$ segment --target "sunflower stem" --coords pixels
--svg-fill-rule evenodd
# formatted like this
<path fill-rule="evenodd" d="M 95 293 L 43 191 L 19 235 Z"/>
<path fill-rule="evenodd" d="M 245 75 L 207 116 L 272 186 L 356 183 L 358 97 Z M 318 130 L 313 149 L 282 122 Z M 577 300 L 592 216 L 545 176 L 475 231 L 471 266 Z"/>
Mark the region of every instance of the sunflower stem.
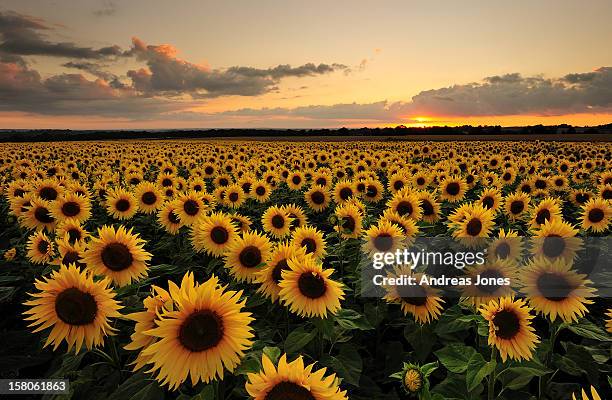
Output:
<path fill-rule="evenodd" d="M 487 392 L 488 396 L 488 400 L 492 400 L 495 399 L 494 391 L 495 387 L 496 373 L 496 367 L 495 369 L 494 367 L 489 376 L 488 385 L 488 390 Z M 490 360 L 496 364 L 497 362 L 497 350 L 496 346 L 492 346 L 491 355 L 491 356 Z"/>

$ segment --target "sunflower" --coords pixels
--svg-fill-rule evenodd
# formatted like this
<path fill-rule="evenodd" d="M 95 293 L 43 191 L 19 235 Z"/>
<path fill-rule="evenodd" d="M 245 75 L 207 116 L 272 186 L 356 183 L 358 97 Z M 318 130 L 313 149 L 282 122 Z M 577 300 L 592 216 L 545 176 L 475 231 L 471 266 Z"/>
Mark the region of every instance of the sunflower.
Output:
<path fill-rule="evenodd" d="M 82 223 L 88 220 L 91 214 L 91 206 L 88 198 L 72 193 L 65 193 L 57 198 L 55 201 L 51 202 L 51 207 L 50 211 L 52 216 L 58 221 L 61 221 L 70 218 Z"/>
<path fill-rule="evenodd" d="M 81 269 L 86 267 L 82 260 L 82 256 L 86 250 L 86 246 L 85 242 L 77 241 L 71 244 L 66 236 L 65 238 L 56 239 L 56 242 L 59 254 L 57 258 L 53 260 L 52 264 L 59 266 L 63 265 L 67 266 L 73 264 Z"/>
<path fill-rule="evenodd" d="M 133 194 L 121 188 L 109 189 L 106 199 L 106 205 L 107 213 L 116 219 L 125 220 L 132 218 L 138 210 L 137 201 Z"/>
<path fill-rule="evenodd" d="M 132 229 L 127 230 L 125 227 L 121 226 L 117 229 L 111 226 L 104 226 L 98 229 L 98 237 L 92 237 L 82 257 L 88 268 L 97 275 L 103 275 L 110 278 L 116 285 L 123 286 L 147 276 L 148 272 L 147 263 L 151 258 L 151 254 L 145 251 L 143 247 L 144 241 L 138 235 L 132 233 Z"/>
<path fill-rule="evenodd" d="M 46 179 L 40 181 L 35 184 L 33 189 L 33 193 L 41 199 L 47 201 L 54 201 L 62 194 L 64 190 L 63 188 L 56 179 Z"/>
<path fill-rule="evenodd" d="M 262 224 L 265 231 L 269 233 L 273 236 L 277 238 L 282 238 L 290 234 L 290 226 L 291 220 L 288 214 L 283 207 L 275 206 L 271 206 L 266 210 L 262 216 Z"/>
<path fill-rule="evenodd" d="M 391 198 L 387 204 L 387 207 L 398 214 L 402 217 L 410 218 L 416 221 L 420 220 L 422 214 L 422 210 L 420 206 L 420 201 L 416 193 L 414 193 L 405 189 L 398 192 Z"/>
<path fill-rule="evenodd" d="M 256 282 L 261 284 L 257 291 L 272 299 L 273 303 L 277 300 L 279 295 L 280 289 L 279 283 L 282 277 L 282 271 L 289 270 L 288 261 L 290 258 L 301 257 L 305 257 L 305 252 L 304 248 L 297 248 L 288 242 L 284 241 L 276 244 L 266 262 L 264 267 L 256 273 Z"/>
<path fill-rule="evenodd" d="M 326 255 L 326 248 L 325 250 L 326 242 L 322 232 L 318 231 L 315 227 L 305 226 L 296 229 L 292 234 L 291 239 L 291 243 L 297 248 L 304 248 L 306 253 L 312 255 L 316 258 L 321 259 Z"/>
<path fill-rule="evenodd" d="M 337 182 L 334 188 L 334 192 L 333 194 L 334 200 L 336 204 L 343 204 L 353 197 L 354 197 L 356 193 L 356 189 L 354 183 L 348 180 L 342 180 Z"/>
<path fill-rule="evenodd" d="M 396 212 L 391 209 L 384 210 L 384 212 L 379 221 L 385 220 L 389 222 L 398 226 L 402 231 L 406 239 L 410 239 L 414 238 L 418 234 L 419 230 L 416 222 L 412 219 L 405 216 L 401 216 Z M 408 240 L 404 242 L 409 244 Z"/>
<path fill-rule="evenodd" d="M 256 277 L 257 272 L 264 268 L 266 260 L 270 257 L 271 251 L 271 244 L 267 237 L 255 232 L 250 233 L 245 233 L 231 244 L 225 254 L 225 265 L 235 279 L 241 282 L 252 282 Z"/>
<path fill-rule="evenodd" d="M 42 230 L 38 230 L 29 237 L 27 245 L 27 256 L 29 260 L 33 263 L 38 264 L 43 264 L 48 262 L 52 257 L 55 251 L 53 243 L 50 240 Z"/>
<path fill-rule="evenodd" d="M 387 186 L 389 191 L 390 192 L 394 194 L 406 187 L 408 183 L 408 180 L 405 174 L 401 173 L 398 173 L 391 175 L 388 180 Z"/>
<path fill-rule="evenodd" d="M 241 300 L 242 291 L 226 291 L 215 276 L 201 284 L 193 284 L 193 274 L 189 273 L 183 278 L 180 288 L 171 286 L 169 291 L 176 306 L 172 311 L 164 309 L 156 323 L 156 327 L 143 333 L 153 337 L 156 341 L 142 350 L 141 354 L 149 359 L 151 366 L 150 371 L 162 385 L 169 385 L 171 390 L 175 390 L 189 377 L 193 387 L 200 381 L 206 383 L 218 379 L 223 379 L 224 369 L 233 372 L 248 349 L 252 346 L 254 334 L 250 325 L 253 320 L 250 313 L 242 311 L 247 299 Z"/>
<path fill-rule="evenodd" d="M 250 219 L 250 218 L 247 217 L 239 214 L 231 214 L 230 216 L 233 224 L 238 227 L 238 231 L 241 233 L 249 232 L 251 228 L 252 223 Z"/>
<path fill-rule="evenodd" d="M 304 194 L 304 198 L 306 202 L 311 209 L 316 212 L 321 212 L 325 210 L 329 206 L 330 202 L 330 195 L 326 188 L 322 186 L 313 186 Z"/>
<path fill-rule="evenodd" d="M 570 199 L 573 204 L 577 206 L 582 206 L 585 204 L 595 196 L 592 192 L 581 189 L 573 189 L 570 195 Z"/>
<path fill-rule="evenodd" d="M 418 172 L 412 176 L 412 184 L 413 188 L 420 190 L 425 190 L 429 184 L 431 180 L 430 176 L 427 172 L 421 171 Z"/>
<path fill-rule="evenodd" d="M 227 187 L 225 193 L 225 205 L 235 209 L 239 208 L 246 200 L 247 196 L 240 185 L 236 184 L 232 184 Z"/>
<path fill-rule="evenodd" d="M 238 232 L 229 215 L 219 212 L 204 217 L 197 221 L 192 227 L 192 231 L 191 238 L 194 249 L 200 252 L 204 251 L 213 256 L 223 256 L 229 247 L 238 237 Z"/>
<path fill-rule="evenodd" d="M 81 271 L 74 265 L 60 267 L 58 271 L 53 271 L 50 277 L 43 280 L 36 280 L 35 287 L 39 292 L 32 294 L 32 299 L 23 303 L 31 308 L 24 312 L 26 321 L 33 321 L 27 326 L 36 327 L 33 332 L 37 332 L 52 327 L 44 346 L 52 345 L 55 351 L 65 339 L 69 352 L 74 348 L 77 354 L 84 345 L 88 349 L 102 345 L 106 335 L 113 335 L 115 330 L 109 323 L 109 318 L 120 317 L 118 310 L 122 307 L 115 299 L 115 294 L 109 286 L 110 281 L 106 279 L 94 281 L 92 274 L 85 271 Z"/>
<path fill-rule="evenodd" d="M 195 221 L 202 217 L 206 213 L 207 207 L 202 200 L 200 196 L 197 192 L 191 191 L 187 193 L 181 194 L 177 199 L 173 200 L 175 208 L 175 212 L 184 226 L 189 226 L 193 225 Z"/>
<path fill-rule="evenodd" d="M 268 200 L 271 194 L 272 190 L 271 186 L 267 182 L 263 180 L 258 180 L 253 184 L 252 191 L 252 196 L 259 202 L 264 202 Z"/>
<path fill-rule="evenodd" d="M 598 233 L 605 232 L 610 224 L 612 217 L 612 207 L 610 201 L 599 198 L 588 200 L 582 207 L 581 225 L 583 229 L 592 231 Z"/>
<path fill-rule="evenodd" d="M 172 201 L 166 201 L 163 205 L 159 210 L 157 214 L 157 220 L 160 225 L 170 234 L 175 235 L 179 230 L 184 225 L 180 218 L 178 214 L 177 208 L 177 204 Z"/>
<path fill-rule="evenodd" d="M 576 256 L 577 251 L 582 248 L 582 239 L 576 236 L 579 231 L 571 225 L 561 220 L 556 220 L 551 222 L 547 221 L 535 232 L 532 241 L 532 247 L 531 251 L 534 256 L 543 256 L 550 259 L 555 259 L 560 258 L 571 262 Z"/>
<path fill-rule="evenodd" d="M 612 333 L 612 309 L 608 309 L 608 311 L 605 315 L 609 318 L 606 319 L 606 329 L 608 333 Z"/>
<path fill-rule="evenodd" d="M 562 220 L 561 207 L 557 199 L 551 197 L 547 197 L 542 200 L 538 205 L 534 207 L 530 214 L 531 214 L 531 218 L 529 222 L 531 229 L 537 229 L 541 227 L 545 222 L 549 221 Z"/>
<path fill-rule="evenodd" d="M 479 198 L 479 203 L 484 207 L 493 211 L 493 213 L 497 212 L 501 206 L 502 202 L 502 195 L 499 189 L 495 188 L 488 188 L 483 191 Z"/>
<path fill-rule="evenodd" d="M 303 173 L 299 171 L 295 171 L 291 173 L 290 173 L 286 180 L 286 182 L 290 189 L 295 190 L 300 190 L 306 182 L 305 178 Z"/>
<path fill-rule="evenodd" d="M 434 223 L 440 219 L 440 204 L 436 200 L 434 195 L 426 191 L 417 191 L 417 197 L 422 211 L 421 215 L 421 219 L 425 222 L 430 223 Z"/>
<path fill-rule="evenodd" d="M 489 345 L 495 346 L 499 351 L 502 359 L 505 362 L 508 357 L 514 360 L 520 361 L 522 359 L 528 360 L 532 359 L 534 350 L 539 340 L 531 323 L 533 317 L 530 313 L 531 310 L 522 299 L 515 300 L 511 297 L 504 297 L 497 300 L 493 300 L 480 308 L 480 312 L 489 324 L 489 332 L 488 341 Z"/>
<path fill-rule="evenodd" d="M 384 186 L 380 183 L 378 179 L 366 179 L 365 182 L 365 190 L 363 194 L 363 199 L 368 202 L 373 203 L 380 201 L 383 197 L 384 191 Z"/>
<path fill-rule="evenodd" d="M 586 286 L 591 282 L 585 279 L 586 275 L 576 273 L 571 268 L 572 263 L 559 259 L 553 261 L 540 256 L 530 262 L 521 272 L 521 282 L 523 286 L 523 291 L 531 306 L 536 310 L 547 316 L 553 321 L 559 316 L 564 321 L 569 323 L 573 321 L 577 322 L 579 317 L 583 316 L 588 311 L 585 305 L 594 303 L 589 298 L 594 296 L 595 289 Z"/>
<path fill-rule="evenodd" d="M 384 220 L 373 226 L 364 232 L 365 242 L 362 247 L 364 252 L 371 256 L 375 253 L 380 252 L 394 252 L 403 244 L 404 236 L 402 230 L 398 226 L 387 221 Z"/>
<path fill-rule="evenodd" d="M 504 207 L 506 215 L 512 220 L 518 220 L 522 218 L 526 211 L 528 207 L 529 203 L 531 199 L 529 195 L 525 193 L 521 192 L 516 192 L 516 193 L 508 195 L 505 199 Z"/>
<path fill-rule="evenodd" d="M 125 318 L 136 322 L 134 330 L 130 337 L 131 342 L 123 348 L 130 351 L 140 350 L 145 348 L 155 342 L 155 337 L 146 334 L 145 332 L 155 328 L 158 321 L 158 316 L 163 312 L 165 308 L 173 310 L 173 303 L 169 292 L 157 286 L 152 285 L 150 295 L 143 300 L 145 311 L 136 312 L 126 315 Z M 140 369 L 150 362 L 150 357 L 143 355 L 141 350 L 133 363 L 135 372 Z M 172 281 L 169 285 L 175 285 Z"/>
<path fill-rule="evenodd" d="M 335 211 L 335 215 L 337 222 L 334 228 L 344 239 L 353 238 L 358 238 L 361 234 L 363 217 L 360 211 L 355 205 L 348 203 L 338 206 Z"/>
<path fill-rule="evenodd" d="M 137 201 L 138 209 L 142 212 L 146 214 L 151 214 L 156 212 L 162 207 L 163 203 L 163 195 L 159 189 L 156 185 L 150 182 L 143 181 L 136 186 L 134 193 L 134 195 Z"/>
<path fill-rule="evenodd" d="M 257 373 L 248 373 L 245 388 L 247 392 L 253 400 L 348 400 L 347 392 L 340 389 L 334 373 L 325 377 L 326 367 L 313 372 L 314 363 L 305 367 L 301 356 L 291 362 L 287 362 L 287 356 L 283 353 L 278 362 L 278 369 L 267 356 L 262 354 L 262 370 Z"/>
<path fill-rule="evenodd" d="M 79 242 L 84 241 L 88 238 L 89 234 L 76 219 L 68 218 L 60 222 L 57 226 L 55 234 L 56 234 L 56 238 L 65 238 L 71 243 Z"/>
<path fill-rule="evenodd" d="M 21 213 L 20 218 L 21 223 L 28 229 L 44 229 L 48 231 L 54 231 L 57 222 L 51 213 L 51 203 L 48 201 L 36 198 L 32 198 L 29 202 L 30 206 L 26 207 L 26 211 Z"/>
<path fill-rule="evenodd" d="M 439 295 L 438 290 L 429 286 L 425 282 L 421 283 L 424 276 L 422 273 L 413 273 L 408 265 L 400 267 L 395 267 L 393 272 L 388 273 L 388 278 L 400 278 L 405 275 L 410 275 L 416 280 L 416 284 L 412 285 L 404 285 L 400 284 L 394 285 L 385 285 L 384 287 L 387 293 L 383 298 L 389 303 L 399 304 L 405 316 L 411 314 L 416 321 L 420 324 L 425 324 L 437 320 L 441 314 L 443 300 Z"/>
<path fill-rule="evenodd" d="M 590 388 L 591 395 L 590 399 L 584 389 L 581 389 L 581 400 L 602 400 L 596 389 L 592 386 Z M 572 396 L 572 400 L 576 400 L 576 396 L 573 392 Z"/>
<path fill-rule="evenodd" d="M 485 208 L 479 204 L 475 204 L 467 211 L 463 220 L 457 224 L 457 228 L 452 235 L 459 240 L 459 242 L 468 247 L 474 248 L 483 243 L 483 239 L 489 237 L 490 232 L 495 224 L 493 220 L 493 210 Z"/>
<path fill-rule="evenodd" d="M 506 232 L 503 228 L 498 232 L 498 237 L 492 240 L 488 248 L 487 255 L 490 260 L 500 259 L 501 260 L 513 260 L 517 262 L 521 260 L 523 249 L 523 239 L 519 237 L 517 232 L 513 230 L 509 230 Z"/>
<path fill-rule="evenodd" d="M 462 287 L 462 296 L 465 301 L 477 307 L 484 304 L 488 304 L 492 300 L 502 297 L 507 297 L 515 294 L 511 286 L 516 286 L 516 282 L 518 271 L 517 263 L 514 260 L 508 259 L 503 260 L 497 259 L 492 261 L 488 261 L 480 265 L 477 264 L 466 267 L 464 271 L 465 276 L 470 278 L 473 284 Z M 507 279 L 511 285 L 504 285 L 498 283 L 500 279 Z M 475 283 L 480 281 L 480 285 Z"/>
<path fill-rule="evenodd" d="M 279 284 L 280 290 L 279 295 L 281 302 L 293 312 L 301 316 L 326 318 L 328 313 L 335 314 L 340 308 L 340 300 L 344 299 L 344 292 L 342 284 L 330 279 L 333 269 L 323 269 L 323 265 L 311 255 L 307 254 L 303 257 L 295 257 L 288 260 L 289 270 L 281 271 L 281 280 Z"/>
<path fill-rule="evenodd" d="M 446 200 L 450 202 L 458 202 L 463 199 L 468 188 L 467 184 L 464 179 L 456 176 L 443 179 L 440 183 L 441 193 L 440 197 L 442 200 Z"/>

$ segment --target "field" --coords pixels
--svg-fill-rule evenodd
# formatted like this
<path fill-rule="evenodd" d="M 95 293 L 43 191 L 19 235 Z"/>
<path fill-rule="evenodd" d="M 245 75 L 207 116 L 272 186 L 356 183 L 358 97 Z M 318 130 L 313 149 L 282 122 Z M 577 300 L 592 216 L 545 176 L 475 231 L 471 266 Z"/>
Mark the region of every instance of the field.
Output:
<path fill-rule="evenodd" d="M 70 394 L 44 398 L 107 399 L 196 399 L 319 400 L 364 399 L 611 399 L 612 312 L 609 258 L 612 217 L 612 145 L 603 141 L 370 141 L 361 139 L 348 141 L 177 140 L 0 144 L 0 378 L 69 378 Z M 485 262 L 464 268 L 464 276 L 506 279 L 512 284 L 471 285 L 454 294 L 435 285 L 382 285 L 380 296 L 364 296 L 364 273 L 371 270 L 377 254 L 393 252 L 435 237 L 467 251 L 486 251 Z M 584 270 L 583 249 L 599 245 L 604 254 L 597 280 Z M 434 276 L 431 270 L 394 265 L 384 276 Z"/>

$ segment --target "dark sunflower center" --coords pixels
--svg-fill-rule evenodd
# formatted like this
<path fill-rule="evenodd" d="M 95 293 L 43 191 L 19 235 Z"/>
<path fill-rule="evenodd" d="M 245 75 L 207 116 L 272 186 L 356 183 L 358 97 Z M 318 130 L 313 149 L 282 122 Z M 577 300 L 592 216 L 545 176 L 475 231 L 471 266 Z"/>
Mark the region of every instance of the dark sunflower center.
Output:
<path fill-rule="evenodd" d="M 508 181 L 511 179 L 512 175 L 510 173 L 506 172 L 503 176 L 503 180 Z"/>
<path fill-rule="evenodd" d="M 301 178 L 299 176 L 296 176 L 292 177 L 292 180 L 293 184 L 297 185 L 301 182 Z"/>
<path fill-rule="evenodd" d="M 24 196 L 26 192 L 24 190 L 17 188 L 19 189 L 15 189 L 13 193 L 15 197 L 22 197 Z"/>
<path fill-rule="evenodd" d="M 471 236 L 477 236 L 481 233 L 482 229 L 482 222 L 477 218 L 472 218 L 468 223 L 466 226 L 466 232 Z"/>
<path fill-rule="evenodd" d="M 229 184 L 229 182 L 227 178 L 221 178 L 219 181 L 220 186 L 228 186 Z"/>
<path fill-rule="evenodd" d="M 259 186 L 255 189 L 255 193 L 259 196 L 261 196 L 265 195 L 266 191 L 266 190 L 263 186 Z"/>
<path fill-rule="evenodd" d="M 56 189 L 52 187 L 43 187 L 39 192 L 39 197 L 45 200 L 52 201 L 57 199 L 58 193 Z"/>
<path fill-rule="evenodd" d="M 48 209 L 44 207 L 37 207 L 35 210 L 34 215 L 37 221 L 38 221 L 44 224 L 49 224 L 54 222 L 55 221 L 53 217 L 51 215 Z"/>
<path fill-rule="evenodd" d="M 79 204 L 75 202 L 69 201 L 71 202 L 67 202 L 62 205 L 62 214 L 68 217 L 72 217 L 77 216 L 80 212 L 81 209 Z"/>
<path fill-rule="evenodd" d="M 602 194 L 603 199 L 609 200 L 612 199 L 612 190 L 609 190 L 607 189 L 603 191 Z"/>
<path fill-rule="evenodd" d="M 353 194 L 351 189 L 349 188 L 342 188 L 339 193 L 342 200 L 348 200 L 352 195 Z"/>
<path fill-rule="evenodd" d="M 506 242 L 501 242 L 495 249 L 495 254 L 498 258 L 502 259 L 506 259 L 510 254 L 511 249 L 510 245 Z"/>
<path fill-rule="evenodd" d="M 605 215 L 603 210 L 598 208 L 595 208 L 590 210 L 588 216 L 588 220 L 593 223 L 597 223 L 602 221 L 603 220 Z"/>
<path fill-rule="evenodd" d="M 265 396 L 264 400 L 316 400 L 313 394 L 307 389 L 302 386 L 297 384 L 293 382 L 286 381 L 282 381 L 274 386 Z"/>
<path fill-rule="evenodd" d="M 301 241 L 301 247 L 306 247 L 306 253 L 308 254 L 313 253 L 315 252 L 317 248 L 316 241 L 312 238 L 306 238 Z"/>
<path fill-rule="evenodd" d="M 214 169 L 212 167 L 208 166 L 204 169 L 205 174 L 208 175 L 212 175 L 214 171 Z"/>
<path fill-rule="evenodd" d="M 492 209 L 494 205 L 494 198 L 488 196 L 484 198 L 483 198 L 482 202 L 483 206 L 487 208 L 488 209 Z"/>
<path fill-rule="evenodd" d="M 184 203 L 183 208 L 186 214 L 190 216 L 194 216 L 197 215 L 200 209 L 198 202 L 194 200 L 190 199 Z"/>
<path fill-rule="evenodd" d="M 282 229 L 285 225 L 285 220 L 283 216 L 279 215 L 274 215 L 271 220 L 272 226 L 277 229 Z"/>
<path fill-rule="evenodd" d="M 519 214 L 524 210 L 524 206 L 525 206 L 523 201 L 516 200 L 511 203 L 510 210 L 513 214 Z"/>
<path fill-rule="evenodd" d="M 421 186 L 425 184 L 425 179 L 421 177 L 419 177 L 418 179 L 417 177 L 416 183 L 417 181 L 417 185 Z"/>
<path fill-rule="evenodd" d="M 168 217 L 169 221 L 173 224 L 179 224 L 180 222 L 180 217 L 173 211 L 171 211 L 168 215 Z"/>
<path fill-rule="evenodd" d="M 454 182 L 450 182 L 446 187 L 446 191 L 449 195 L 453 196 L 457 195 L 460 191 L 460 186 L 458 183 Z"/>
<path fill-rule="evenodd" d="M 538 277 L 537 284 L 538 289 L 542 296 L 551 301 L 561 301 L 567 298 L 574 288 L 566 278 L 561 275 L 549 272 L 546 272 Z"/>
<path fill-rule="evenodd" d="M 503 310 L 498 312 L 493 319 L 493 323 L 496 328 L 496 336 L 502 339 L 509 340 L 515 337 L 520 330 L 520 321 L 518 317 L 515 312 L 508 310 Z"/>
<path fill-rule="evenodd" d="M 353 217 L 349 215 L 342 218 L 342 228 L 346 231 L 348 231 L 352 233 L 355 229 L 356 225 L 356 223 Z"/>
<path fill-rule="evenodd" d="M 250 182 L 246 182 L 242 184 L 241 187 L 244 192 L 248 194 L 249 193 L 250 193 L 251 188 L 251 184 Z"/>
<path fill-rule="evenodd" d="M 229 238 L 229 233 L 226 229 L 226 228 L 219 226 L 215 226 L 211 231 L 210 235 L 211 239 L 215 244 L 219 245 L 223 244 L 227 242 Z"/>
<path fill-rule="evenodd" d="M 576 196 L 576 200 L 579 204 L 583 204 L 587 202 L 590 198 L 590 197 L 588 194 L 584 193 L 578 193 Z"/>
<path fill-rule="evenodd" d="M 393 183 L 393 186 L 395 190 L 399 190 L 403 188 L 404 186 L 404 182 L 400 180 L 398 180 Z"/>
<path fill-rule="evenodd" d="M 402 216 L 411 215 L 413 211 L 413 207 L 411 203 L 407 201 L 403 201 L 399 202 L 396 208 L 398 214 Z"/>
<path fill-rule="evenodd" d="M 325 198 L 324 194 L 318 191 L 313 193 L 312 192 L 311 199 L 314 204 L 320 205 L 324 204 L 325 200 Z"/>
<path fill-rule="evenodd" d="M 434 214 L 434 208 L 432 204 L 427 200 L 423 200 L 421 204 L 421 207 L 425 216 L 429 216 Z"/>
<path fill-rule="evenodd" d="M 173 183 L 171 179 L 166 178 L 162 180 L 162 186 L 164 187 L 168 187 L 172 186 Z"/>
<path fill-rule="evenodd" d="M 385 252 L 389 250 L 393 247 L 393 240 L 390 234 L 386 233 L 381 233 L 375 238 L 374 239 L 374 245 L 376 249 L 380 251 Z"/>
<path fill-rule="evenodd" d="M 556 186 L 560 187 L 564 186 L 564 182 L 562 179 L 558 179 L 554 181 Z"/>
<path fill-rule="evenodd" d="M 290 269 L 289 267 L 286 259 L 284 259 L 280 261 L 274 266 L 272 273 L 272 278 L 277 285 L 281 280 L 282 278 L 282 271 L 286 271 Z"/>
<path fill-rule="evenodd" d="M 237 202 L 239 199 L 239 194 L 235 192 L 231 192 L 228 197 L 229 201 L 232 202 Z"/>
<path fill-rule="evenodd" d="M 78 252 L 72 251 L 68 251 L 62 259 L 62 264 L 67 266 L 71 264 L 74 264 L 80 266 L 83 264 L 78 260 L 80 260 L 80 256 L 79 256 Z"/>
<path fill-rule="evenodd" d="M 38 242 L 37 249 L 41 254 L 46 254 L 49 249 L 50 245 L 46 240 L 42 240 Z"/>
<path fill-rule="evenodd" d="M 242 265 L 247 268 L 254 268 L 262 263 L 262 255 L 260 249 L 255 246 L 247 246 L 241 251 L 239 255 L 239 259 Z"/>
<path fill-rule="evenodd" d="M 328 181 L 324 178 L 320 177 L 321 178 L 318 178 L 315 182 L 317 185 L 322 186 L 326 186 L 327 182 Z"/>
<path fill-rule="evenodd" d="M 322 297 L 326 292 L 326 287 L 325 280 L 319 275 L 315 273 L 309 272 L 305 272 L 299 277 L 298 282 L 298 287 L 301 293 L 305 296 L 312 299 L 316 299 Z"/>
<path fill-rule="evenodd" d="M 113 271 L 121 271 L 126 269 L 131 266 L 133 261 L 133 257 L 129 249 L 125 244 L 121 243 L 110 243 L 104 247 L 101 253 L 102 260 L 106 267 Z"/>
<path fill-rule="evenodd" d="M 197 311 L 188 316 L 182 324 L 179 331 L 179 340 L 184 347 L 190 351 L 195 352 L 201 352 L 217 346 L 223 337 L 224 329 L 223 322 L 217 313 L 206 310 L 204 311 Z"/>
<path fill-rule="evenodd" d="M 426 290 L 422 287 L 418 285 L 399 285 L 397 287 L 398 293 L 402 300 L 404 302 L 414 306 L 422 306 L 426 304 L 427 300 L 427 294 Z"/>
<path fill-rule="evenodd" d="M 72 228 L 67 231 L 69 239 L 69 243 L 70 241 L 72 243 L 82 239 L 82 234 L 80 230 L 76 228 Z"/>
<path fill-rule="evenodd" d="M 543 246 L 542 250 L 545 256 L 551 258 L 555 258 L 560 256 L 564 252 L 566 245 L 565 240 L 561 237 L 557 235 L 551 235 L 544 238 Z"/>
<path fill-rule="evenodd" d="M 546 187 L 546 181 L 541 179 L 537 179 L 535 182 L 535 187 L 538 189 L 545 189 Z"/>
<path fill-rule="evenodd" d="M 77 326 L 91 324 L 95 319 L 98 309 L 95 299 L 91 294 L 84 292 L 74 287 L 62 291 L 56 298 L 55 303 L 55 310 L 57 315 L 64 323 Z"/>
<path fill-rule="evenodd" d="M 494 279 L 496 280 L 503 277 L 499 270 L 493 269 L 488 269 L 479 274 L 481 278 L 481 283 L 477 285 L 479 290 L 485 293 L 492 294 L 501 286 L 496 283 L 490 283 L 490 280 Z M 488 284 L 482 284 L 484 279 Z"/>
<path fill-rule="evenodd" d="M 121 199 L 116 202 L 115 207 L 118 211 L 123 212 L 125 212 L 129 210 L 130 208 L 130 202 L 126 199 Z"/>
<path fill-rule="evenodd" d="M 543 209 L 539 211 L 536 216 L 536 222 L 540 225 L 544 224 L 546 221 L 550 220 L 551 215 L 549 210 L 547 209 Z"/>
<path fill-rule="evenodd" d="M 376 186 L 372 185 L 368 185 L 367 187 L 366 194 L 368 197 L 375 198 L 378 194 L 378 189 Z"/>
<path fill-rule="evenodd" d="M 155 204 L 156 200 L 157 202 L 157 197 L 155 193 L 151 192 L 146 192 L 142 195 L 141 199 L 142 203 L 149 206 Z"/>

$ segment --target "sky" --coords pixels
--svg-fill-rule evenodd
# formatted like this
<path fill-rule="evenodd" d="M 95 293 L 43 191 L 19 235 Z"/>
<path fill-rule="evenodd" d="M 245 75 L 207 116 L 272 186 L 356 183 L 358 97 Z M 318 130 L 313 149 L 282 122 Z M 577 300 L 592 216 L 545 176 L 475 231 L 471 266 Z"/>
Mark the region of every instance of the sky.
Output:
<path fill-rule="evenodd" d="M 549 124 L 596 125 L 612 123 L 612 4 L 609 0 L 469 1 L 358 1 L 243 1 L 91 0 L 69 1 L 0 0 L 0 129 L 20 128 L 87 129 L 247 128 L 310 128 L 454 125 L 516 125 Z"/>

